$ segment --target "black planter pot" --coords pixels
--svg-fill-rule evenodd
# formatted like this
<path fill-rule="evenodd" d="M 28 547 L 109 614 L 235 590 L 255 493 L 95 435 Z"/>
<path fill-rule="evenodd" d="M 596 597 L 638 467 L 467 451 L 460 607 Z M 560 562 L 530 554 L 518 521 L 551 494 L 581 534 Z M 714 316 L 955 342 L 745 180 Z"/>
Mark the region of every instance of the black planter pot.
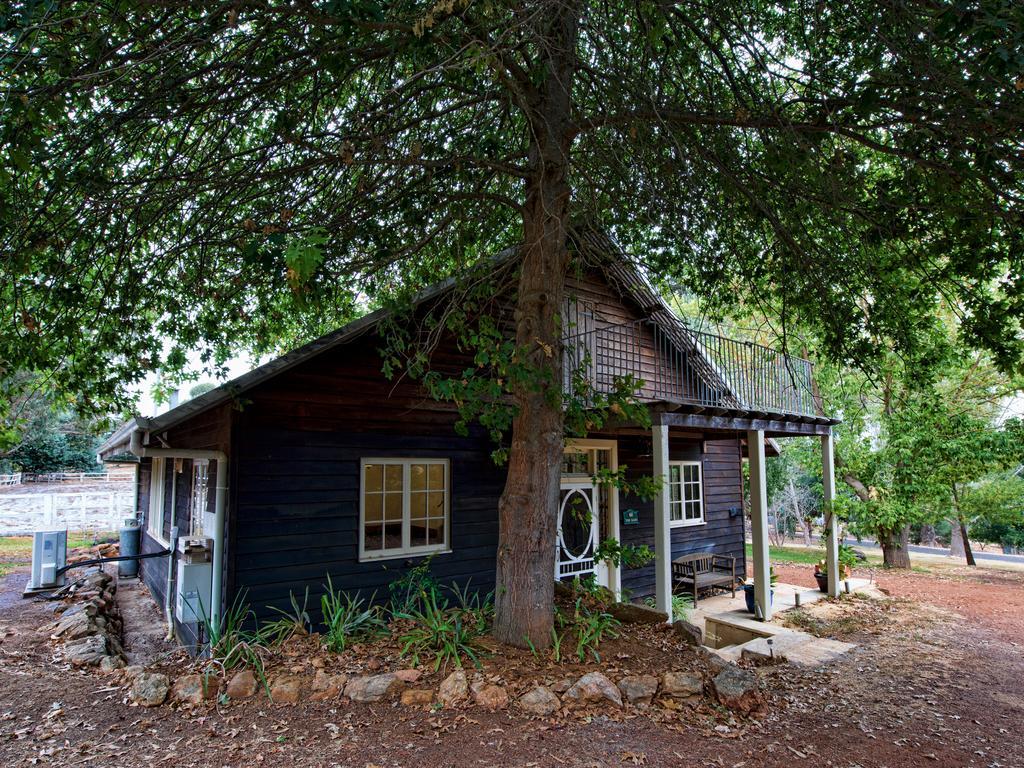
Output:
<path fill-rule="evenodd" d="M 827 574 L 821 573 L 816 573 L 814 574 L 819 590 L 823 593 L 828 593 L 828 579 Z"/>
<path fill-rule="evenodd" d="M 755 597 L 754 585 L 746 584 L 743 588 L 747 612 L 755 613 L 756 604 Z M 774 589 L 769 589 L 769 603 L 773 602 Z"/>

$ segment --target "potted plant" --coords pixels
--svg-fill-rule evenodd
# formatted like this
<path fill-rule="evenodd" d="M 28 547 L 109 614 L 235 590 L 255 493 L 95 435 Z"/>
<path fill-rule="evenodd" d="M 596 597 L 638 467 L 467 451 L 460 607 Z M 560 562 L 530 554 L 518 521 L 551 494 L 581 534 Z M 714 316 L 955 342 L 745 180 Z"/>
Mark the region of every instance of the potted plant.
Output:
<path fill-rule="evenodd" d="M 850 578 L 853 566 L 858 560 L 856 553 L 852 547 L 844 544 L 840 544 L 838 553 L 839 567 L 839 579 L 841 580 Z M 815 570 L 814 575 L 820 591 L 826 593 L 828 589 L 827 561 L 823 558 L 815 566 Z"/>
<path fill-rule="evenodd" d="M 755 588 L 752 581 L 743 585 L 744 597 L 747 611 L 751 613 L 755 613 L 756 606 L 755 597 Z M 770 573 L 769 604 L 773 601 L 774 590 L 770 587 L 774 587 L 777 581 L 777 577 L 774 566 L 770 566 Z"/>

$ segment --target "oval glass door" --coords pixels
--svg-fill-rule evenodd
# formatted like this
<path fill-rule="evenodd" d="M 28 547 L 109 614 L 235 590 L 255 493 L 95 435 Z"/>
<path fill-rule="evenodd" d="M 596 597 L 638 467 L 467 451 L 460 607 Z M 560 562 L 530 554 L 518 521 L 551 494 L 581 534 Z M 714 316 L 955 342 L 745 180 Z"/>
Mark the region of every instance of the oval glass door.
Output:
<path fill-rule="evenodd" d="M 595 569 L 594 556 L 598 541 L 598 521 L 596 513 L 598 506 L 598 487 L 592 481 L 586 482 L 562 483 L 558 518 L 556 564 L 556 579 L 592 574 Z"/>

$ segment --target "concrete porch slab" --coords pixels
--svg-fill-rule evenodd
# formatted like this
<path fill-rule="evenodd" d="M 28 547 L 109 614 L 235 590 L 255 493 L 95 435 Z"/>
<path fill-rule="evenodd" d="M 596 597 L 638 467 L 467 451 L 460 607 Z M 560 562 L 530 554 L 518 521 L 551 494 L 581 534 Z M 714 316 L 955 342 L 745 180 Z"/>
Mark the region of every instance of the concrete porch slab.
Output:
<path fill-rule="evenodd" d="M 706 645 L 726 660 L 736 661 L 743 657 L 758 657 L 783 656 L 793 664 L 812 667 L 829 662 L 853 648 L 852 644 L 813 636 L 806 633 L 784 627 L 776 623 L 760 621 L 747 611 L 744 598 L 741 592 L 735 599 L 728 595 L 721 595 L 701 600 L 691 616 L 691 622 L 704 629 Z M 796 607 L 813 603 L 826 597 L 822 592 L 793 585 L 775 584 L 773 600 L 774 616 Z M 843 591 L 855 592 L 869 588 L 871 581 L 864 579 L 850 579 L 843 583 Z"/>

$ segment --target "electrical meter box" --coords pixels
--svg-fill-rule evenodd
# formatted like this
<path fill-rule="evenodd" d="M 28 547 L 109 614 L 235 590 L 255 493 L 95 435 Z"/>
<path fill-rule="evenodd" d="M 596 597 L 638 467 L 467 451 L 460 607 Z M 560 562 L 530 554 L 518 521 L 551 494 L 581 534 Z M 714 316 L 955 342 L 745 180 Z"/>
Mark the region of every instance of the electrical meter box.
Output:
<path fill-rule="evenodd" d="M 57 576 L 57 570 L 66 565 L 67 539 L 67 530 L 51 530 L 49 531 L 36 531 L 33 535 L 32 565 L 31 576 L 26 592 L 36 590 L 50 589 L 64 585 L 65 580 L 64 575 Z"/>
<path fill-rule="evenodd" d="M 209 618 L 212 599 L 212 566 L 211 562 L 212 540 L 197 538 L 181 538 L 178 542 L 178 547 L 176 615 L 180 623 L 200 623 Z"/>

